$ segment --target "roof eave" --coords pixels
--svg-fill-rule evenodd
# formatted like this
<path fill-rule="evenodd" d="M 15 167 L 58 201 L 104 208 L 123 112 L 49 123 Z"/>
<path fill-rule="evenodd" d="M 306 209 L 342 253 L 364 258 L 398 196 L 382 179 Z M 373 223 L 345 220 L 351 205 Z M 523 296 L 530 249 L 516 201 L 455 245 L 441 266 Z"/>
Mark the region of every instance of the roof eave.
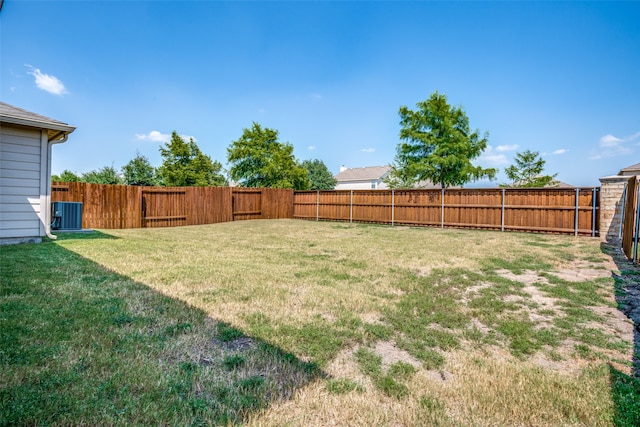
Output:
<path fill-rule="evenodd" d="M 32 120 L 10 116 L 0 115 L 0 123 L 7 123 L 16 125 L 48 130 L 59 131 L 53 134 L 61 132 L 67 135 L 71 133 L 76 129 L 74 126 L 70 126 L 63 123 L 45 122 L 36 120 Z"/>

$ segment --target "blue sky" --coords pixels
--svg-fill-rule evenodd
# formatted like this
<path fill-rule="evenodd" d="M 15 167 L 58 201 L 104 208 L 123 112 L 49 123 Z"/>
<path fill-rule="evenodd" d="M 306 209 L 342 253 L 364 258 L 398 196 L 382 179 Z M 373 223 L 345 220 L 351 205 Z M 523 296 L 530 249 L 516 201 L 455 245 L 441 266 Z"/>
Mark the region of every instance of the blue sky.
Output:
<path fill-rule="evenodd" d="M 615 174 L 622 168 L 640 162 L 640 2 L 512 2 L 288 1 L 192 1 L 5 1 L 0 16 L 0 100 L 78 127 L 66 143 L 53 148 L 53 173 L 68 169 L 80 173 L 107 166 L 122 167 L 140 151 L 157 167 L 161 162 L 159 147 L 172 130 L 195 139 L 202 151 L 226 165 L 227 147 L 255 122 L 280 132 L 280 141 L 292 143 L 297 159 L 322 159 L 334 174 L 341 166 L 358 167 L 392 163 L 399 140 L 399 106 L 413 107 L 436 90 L 447 95 L 450 104 L 464 107 L 472 128 L 489 132 L 489 147 L 476 164 L 501 169 L 496 182 L 474 184 L 489 187 L 508 180 L 501 171 L 511 164 L 515 153 L 528 149 L 542 153 L 548 173 L 557 173 L 560 180 L 579 186 L 597 186 L 599 177 Z"/>

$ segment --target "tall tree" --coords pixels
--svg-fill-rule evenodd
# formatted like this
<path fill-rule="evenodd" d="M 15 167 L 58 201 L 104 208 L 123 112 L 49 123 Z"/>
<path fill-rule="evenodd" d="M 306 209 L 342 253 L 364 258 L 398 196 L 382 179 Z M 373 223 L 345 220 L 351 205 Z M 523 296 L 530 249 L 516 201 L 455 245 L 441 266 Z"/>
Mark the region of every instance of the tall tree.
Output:
<path fill-rule="evenodd" d="M 293 146 L 288 143 L 278 142 L 278 131 L 267 128 L 262 128 L 260 124 L 254 122 L 251 129 L 243 129 L 243 135 L 237 140 L 232 142 L 228 149 L 228 161 L 231 166 L 229 172 L 230 178 L 245 187 L 292 188 L 298 190 L 308 189 L 309 184 L 307 171 L 293 155 Z"/>
<path fill-rule="evenodd" d="M 409 176 L 404 169 L 400 167 L 398 160 L 396 158 L 396 163 L 391 165 L 391 169 L 387 175 L 381 180 L 391 189 L 409 189 L 416 188 L 416 179 Z"/>
<path fill-rule="evenodd" d="M 146 157 L 137 152 L 136 157 L 132 159 L 122 168 L 124 183 L 128 185 L 147 186 L 152 186 L 157 184 L 155 168 L 150 163 Z"/>
<path fill-rule="evenodd" d="M 418 102 L 416 112 L 402 105 L 399 110 L 401 128 L 400 135 L 402 142 L 398 144 L 396 160 L 392 173 L 404 184 L 426 180 L 439 184 L 444 188 L 463 184 L 483 178 L 494 179 L 497 169 L 474 166 L 471 161 L 479 157 L 486 148 L 488 135 L 480 136 L 478 130 L 471 131 L 468 117 L 462 108 L 449 106 L 446 95 L 435 92 L 426 101 Z"/>
<path fill-rule="evenodd" d="M 112 166 L 105 166 L 105 167 L 82 174 L 81 179 L 82 182 L 92 183 L 99 184 L 123 184 L 123 179 L 118 173 L 116 169 Z"/>
<path fill-rule="evenodd" d="M 71 171 L 67 169 L 65 169 L 60 175 L 56 175 L 54 174 L 51 178 L 52 182 L 79 182 L 82 180 L 81 177 L 77 175 Z"/>
<path fill-rule="evenodd" d="M 307 170 L 309 182 L 309 190 L 334 190 L 337 181 L 331 173 L 323 161 L 318 159 L 312 160 L 304 160 L 301 165 Z"/>
<path fill-rule="evenodd" d="M 157 175 L 161 184 L 165 186 L 222 186 L 229 185 L 222 172 L 222 166 L 220 162 L 214 161 L 207 155 L 203 154 L 195 142 L 191 137 L 188 143 L 178 135 L 176 131 L 173 131 L 170 141 L 160 148 L 160 152 L 163 159 L 163 163 L 157 170 Z"/>
<path fill-rule="evenodd" d="M 526 151 L 517 153 L 514 159 L 515 164 L 510 166 L 505 169 L 505 173 L 512 182 L 511 184 L 503 184 L 504 187 L 542 188 L 540 187 L 553 186 L 554 180 L 557 174 L 551 175 L 543 175 L 545 160 L 539 157 L 539 152 L 527 150 Z"/>

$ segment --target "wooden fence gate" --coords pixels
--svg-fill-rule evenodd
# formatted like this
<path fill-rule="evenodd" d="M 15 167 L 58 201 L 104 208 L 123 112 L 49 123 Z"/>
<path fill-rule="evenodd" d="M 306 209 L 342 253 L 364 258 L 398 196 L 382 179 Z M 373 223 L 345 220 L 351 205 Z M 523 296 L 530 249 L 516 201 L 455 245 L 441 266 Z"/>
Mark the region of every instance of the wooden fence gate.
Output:
<path fill-rule="evenodd" d="M 623 250 L 626 256 L 635 262 L 639 262 L 638 254 L 639 256 L 640 212 L 640 177 L 635 176 L 630 178 L 625 188 L 623 213 L 622 238 L 622 244 Z"/>
<path fill-rule="evenodd" d="M 187 214 L 186 191 L 184 188 L 144 188 L 142 191 L 142 227 L 149 227 L 147 228 L 178 226 L 187 225 Z"/>
<path fill-rule="evenodd" d="M 255 219 L 262 217 L 262 189 L 249 189 L 233 188 L 232 193 L 232 209 L 233 221 Z"/>

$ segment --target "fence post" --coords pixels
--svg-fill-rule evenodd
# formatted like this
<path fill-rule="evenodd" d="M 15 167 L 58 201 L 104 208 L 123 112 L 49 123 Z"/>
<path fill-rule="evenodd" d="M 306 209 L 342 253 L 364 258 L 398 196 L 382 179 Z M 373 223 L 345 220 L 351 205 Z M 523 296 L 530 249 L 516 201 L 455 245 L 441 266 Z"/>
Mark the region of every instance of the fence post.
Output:
<path fill-rule="evenodd" d="M 501 231 L 503 231 L 504 233 L 505 223 L 505 188 L 502 188 L 502 196 L 501 215 Z"/>
<path fill-rule="evenodd" d="M 319 204 L 320 194 L 320 190 L 317 190 L 317 195 L 316 212 L 316 221 L 319 221 Z"/>
<path fill-rule="evenodd" d="M 394 199 L 395 194 L 395 190 L 393 188 L 391 194 L 392 195 L 391 208 L 391 225 L 394 226 L 394 217 L 395 201 L 395 197 Z"/>
<path fill-rule="evenodd" d="M 442 188 L 441 195 L 441 228 L 444 228 L 444 212 L 445 204 L 444 202 L 445 190 L 446 189 Z"/>
<path fill-rule="evenodd" d="M 352 223 L 353 219 L 353 190 L 350 190 L 350 223 Z"/>
<path fill-rule="evenodd" d="M 579 216 L 579 197 L 580 189 L 576 187 L 575 207 L 575 236 L 578 236 Z"/>
<path fill-rule="evenodd" d="M 595 237 L 596 233 L 597 205 L 597 189 L 598 188 L 594 187 L 592 193 L 592 237 Z"/>

